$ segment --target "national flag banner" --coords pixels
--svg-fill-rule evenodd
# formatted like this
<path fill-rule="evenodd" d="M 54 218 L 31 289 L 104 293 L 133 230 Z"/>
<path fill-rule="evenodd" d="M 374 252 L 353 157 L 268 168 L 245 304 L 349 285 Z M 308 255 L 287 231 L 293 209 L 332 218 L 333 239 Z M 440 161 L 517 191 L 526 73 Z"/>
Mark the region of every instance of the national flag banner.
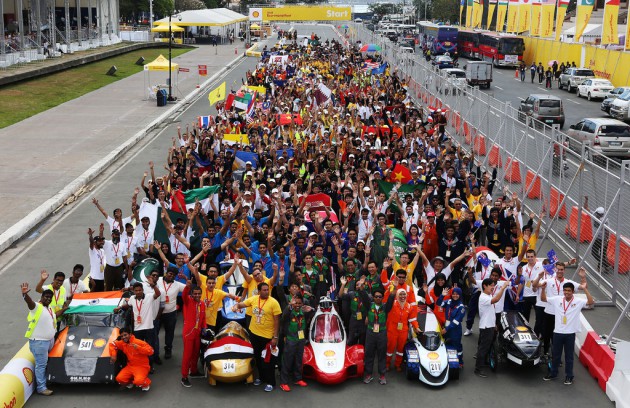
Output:
<path fill-rule="evenodd" d="M 473 19 L 473 14 L 474 0 L 467 0 L 466 7 L 466 27 L 472 27 Z"/>
<path fill-rule="evenodd" d="M 499 0 L 489 0 L 488 3 L 488 8 L 487 19 L 486 23 L 484 27 L 489 28 L 492 23 L 495 11 L 498 1 Z"/>
<path fill-rule="evenodd" d="M 332 91 L 325 85 L 321 83 L 320 82 L 314 92 L 314 96 L 318 106 L 323 106 L 329 102 L 331 101 L 331 99 Z"/>
<path fill-rule="evenodd" d="M 554 14 L 556 6 L 556 0 L 542 0 L 541 12 L 540 25 L 540 37 L 547 38 L 552 36 L 554 28 Z"/>
<path fill-rule="evenodd" d="M 145 217 L 149 218 L 149 230 L 152 236 L 155 231 L 158 219 L 157 215 L 158 213 L 158 205 L 151 203 L 148 199 L 144 199 L 140 204 L 139 209 L 139 218 L 141 219 Z"/>
<path fill-rule="evenodd" d="M 520 7 L 519 0 L 509 0 L 509 7 L 507 11 L 507 32 L 512 33 L 517 32 L 518 28 L 518 16 Z"/>
<path fill-rule="evenodd" d="M 389 177 L 389 181 L 395 183 L 399 182 L 405 184 L 412 180 L 411 171 L 406 167 L 400 164 L 396 164 Z"/>
<path fill-rule="evenodd" d="M 245 87 L 251 91 L 249 92 L 254 92 L 254 91 L 261 95 L 265 95 L 266 93 L 266 88 L 263 86 L 258 86 L 248 85 Z"/>
<path fill-rule="evenodd" d="M 475 28 L 481 28 L 481 23 L 483 12 L 483 0 L 473 0 L 473 6 L 472 27 Z"/>
<path fill-rule="evenodd" d="M 372 69 L 371 74 L 374 75 L 379 75 L 384 74 L 387 68 L 387 63 L 383 63 L 377 68 Z"/>
<path fill-rule="evenodd" d="M 401 200 L 407 194 L 413 194 L 416 189 L 422 191 L 425 187 L 425 183 L 421 183 L 417 185 L 415 184 L 402 184 L 398 190 L 398 194 L 401 196 Z M 380 191 L 384 192 L 389 199 L 392 190 L 397 184 L 381 180 L 376 180 Z M 398 209 L 394 201 L 391 201 L 391 205 L 390 205 L 392 209 Z"/>
<path fill-rule="evenodd" d="M 236 94 L 233 93 L 228 96 L 226 101 L 225 108 L 228 111 L 234 108 L 241 111 L 246 111 L 249 105 L 253 98 L 253 93 L 246 93 L 240 92 Z"/>
<path fill-rule="evenodd" d="M 605 4 L 604 15 L 602 27 L 601 45 L 612 44 L 618 44 L 619 41 L 618 36 L 618 20 L 620 4 L 620 0 L 607 0 Z"/>
<path fill-rule="evenodd" d="M 496 31 L 499 32 L 503 32 L 504 27 L 508 9 L 509 0 L 499 0 L 498 3 L 497 13 L 496 26 Z"/>
<path fill-rule="evenodd" d="M 74 314 L 83 313 L 87 314 L 92 313 L 113 313 L 114 309 L 119 305 L 122 295 L 122 291 L 109 291 L 105 292 L 100 292 L 78 293 L 74 294 L 68 308 L 63 314 Z"/>
<path fill-rule="evenodd" d="M 460 0 L 459 15 L 459 25 L 462 26 L 462 14 L 464 9 L 465 3 L 466 5 L 466 0 Z"/>
<path fill-rule="evenodd" d="M 250 143 L 247 134 L 236 134 L 230 133 L 228 134 L 224 134 L 223 137 L 222 142 L 227 144 L 230 145 L 236 144 L 238 143 L 242 145 L 249 145 Z"/>
<path fill-rule="evenodd" d="M 518 12 L 519 20 L 517 30 L 518 33 L 521 33 L 530 30 L 531 10 L 532 0 L 519 0 L 519 14 Z"/>
<path fill-rule="evenodd" d="M 198 125 L 200 129 L 206 129 L 210 127 L 210 126 L 214 124 L 214 120 L 212 116 L 199 116 L 198 119 Z"/>
<path fill-rule="evenodd" d="M 269 64 L 280 64 L 284 66 L 287 64 L 289 55 L 271 55 L 269 59 Z"/>
<path fill-rule="evenodd" d="M 276 120 L 278 124 L 283 125 L 288 125 L 292 123 L 294 123 L 298 125 L 302 125 L 303 121 L 301 115 L 296 113 L 292 114 L 288 113 L 284 114 L 277 114 L 276 116 Z"/>
<path fill-rule="evenodd" d="M 394 249 L 395 257 L 398 262 L 400 261 L 400 255 L 408 249 L 408 245 L 407 240 L 405 234 L 402 230 L 396 228 L 392 228 L 393 234 L 393 238 L 392 245 Z"/>
<path fill-rule="evenodd" d="M 567 10 L 570 0 L 558 0 L 557 7 L 556 19 L 555 30 L 555 41 L 559 41 L 562 34 L 563 29 L 563 25 Z"/>
<path fill-rule="evenodd" d="M 173 201 L 171 205 L 171 210 L 177 212 L 181 212 L 180 207 L 187 211 L 194 208 L 197 201 L 200 203 L 205 212 L 213 210 L 210 204 L 210 200 L 213 195 L 219 193 L 222 185 L 214 185 L 212 186 L 207 186 L 195 189 L 188 190 L 184 192 L 178 190 L 173 193 Z M 179 202 L 178 205 L 175 200 Z"/>
<path fill-rule="evenodd" d="M 576 22 L 574 39 L 574 42 L 579 42 L 580 39 L 590 20 L 590 18 L 593 8 L 595 0 L 577 0 L 577 13 L 575 22 Z"/>
<path fill-rule="evenodd" d="M 246 168 L 246 163 L 251 162 L 253 168 L 257 168 L 259 163 L 259 157 L 257 153 L 249 152 L 240 150 L 236 152 L 235 157 L 234 163 L 233 170 L 244 169 Z M 229 148 L 228 151 L 233 151 Z"/>
<path fill-rule="evenodd" d="M 225 100 L 226 94 L 226 82 L 224 81 L 223 83 L 213 90 L 208 94 L 208 99 L 211 106 L 215 104 L 216 102 Z"/>
<path fill-rule="evenodd" d="M 257 91 L 253 91 L 252 98 L 248 104 L 245 116 L 247 124 L 249 124 L 253 123 L 254 119 L 256 103 L 257 99 Z"/>
<path fill-rule="evenodd" d="M 539 37 L 540 35 L 541 16 L 542 6 L 542 0 L 531 0 L 532 5 L 531 6 L 531 11 L 530 26 L 529 31 L 531 36 Z"/>

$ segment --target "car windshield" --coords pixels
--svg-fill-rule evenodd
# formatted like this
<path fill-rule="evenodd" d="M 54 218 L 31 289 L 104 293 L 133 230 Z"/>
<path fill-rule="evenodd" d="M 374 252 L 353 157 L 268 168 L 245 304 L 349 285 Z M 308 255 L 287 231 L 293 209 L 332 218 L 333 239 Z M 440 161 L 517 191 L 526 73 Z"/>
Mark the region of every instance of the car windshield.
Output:
<path fill-rule="evenodd" d="M 548 99 L 541 99 L 539 103 L 540 108 L 541 107 L 548 108 L 555 108 L 560 107 L 560 100 Z"/>
<path fill-rule="evenodd" d="M 315 322 L 312 326 L 311 337 L 315 343 L 341 343 L 344 339 L 344 335 L 341 328 L 342 326 L 338 316 L 331 314 L 322 314 L 317 317 Z"/>
<path fill-rule="evenodd" d="M 613 137 L 630 138 L 630 126 L 620 125 L 603 125 L 600 129 L 599 133 L 608 137 Z"/>
<path fill-rule="evenodd" d="M 448 41 L 453 42 L 457 41 L 458 29 L 453 27 L 440 27 L 438 30 L 438 41 Z"/>
<path fill-rule="evenodd" d="M 624 101 L 626 101 L 630 100 L 630 90 L 626 90 L 617 98 Z"/>
<path fill-rule="evenodd" d="M 424 332 L 419 335 L 418 340 L 425 349 L 429 351 L 434 351 L 438 349 L 441 343 L 440 335 L 436 332 Z"/>
<path fill-rule="evenodd" d="M 122 327 L 118 323 L 124 324 L 124 321 L 117 315 L 110 313 L 78 313 L 74 314 L 64 314 L 65 326 L 80 326 L 103 327 L 110 327 L 117 326 Z"/>
<path fill-rule="evenodd" d="M 466 76 L 465 72 L 461 71 L 454 71 L 449 73 L 450 75 L 455 77 L 458 78 L 465 78 Z"/>
<path fill-rule="evenodd" d="M 584 69 L 579 69 L 575 71 L 574 75 L 577 76 L 595 76 L 593 71 L 592 70 Z"/>
<path fill-rule="evenodd" d="M 502 38 L 501 41 L 500 48 L 499 52 L 506 55 L 521 55 L 524 51 L 524 42 L 522 38 Z"/>

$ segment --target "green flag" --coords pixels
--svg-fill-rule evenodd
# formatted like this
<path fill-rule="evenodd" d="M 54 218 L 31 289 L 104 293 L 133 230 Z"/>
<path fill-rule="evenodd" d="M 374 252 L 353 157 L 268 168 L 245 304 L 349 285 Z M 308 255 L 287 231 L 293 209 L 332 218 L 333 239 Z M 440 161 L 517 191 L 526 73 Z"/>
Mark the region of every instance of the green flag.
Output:
<path fill-rule="evenodd" d="M 425 182 L 417 185 L 409 184 L 402 184 L 398 190 L 399 195 L 402 197 L 407 194 L 413 194 L 415 190 L 423 191 L 425 187 Z M 381 180 L 376 180 L 380 191 L 384 192 L 389 199 L 391 194 L 391 190 L 395 187 L 395 183 L 393 183 Z M 391 201 L 390 205 L 393 209 L 397 209 L 396 201 Z M 399 212 L 403 212 L 400 209 Z"/>
<path fill-rule="evenodd" d="M 400 259 L 400 254 L 408 250 L 407 240 L 402 230 L 396 228 L 392 228 L 393 232 L 393 245 L 396 259 L 399 263 Z"/>
<path fill-rule="evenodd" d="M 186 204 L 194 204 L 196 200 L 202 201 L 209 198 L 211 195 L 219 192 L 221 188 L 221 185 L 215 185 L 211 186 L 207 186 L 195 189 L 189 190 L 183 193 Z"/>

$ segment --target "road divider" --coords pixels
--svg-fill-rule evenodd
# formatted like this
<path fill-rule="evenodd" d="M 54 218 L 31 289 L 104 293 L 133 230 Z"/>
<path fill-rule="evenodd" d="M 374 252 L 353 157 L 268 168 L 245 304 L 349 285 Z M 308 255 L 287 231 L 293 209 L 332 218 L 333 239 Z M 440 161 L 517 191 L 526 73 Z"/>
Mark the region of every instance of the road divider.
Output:
<path fill-rule="evenodd" d="M 34 363 L 34 359 L 27 342 L 5 366 L 0 373 L 0 407 L 21 408 L 32 394 L 35 388 Z"/>

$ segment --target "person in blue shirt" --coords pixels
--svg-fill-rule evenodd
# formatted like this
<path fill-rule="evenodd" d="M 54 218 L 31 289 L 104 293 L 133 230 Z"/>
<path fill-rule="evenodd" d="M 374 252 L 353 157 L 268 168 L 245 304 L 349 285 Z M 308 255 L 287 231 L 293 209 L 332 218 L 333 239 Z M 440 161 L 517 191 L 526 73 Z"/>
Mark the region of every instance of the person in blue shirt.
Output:
<path fill-rule="evenodd" d="M 528 263 L 522 262 L 517 265 L 517 272 L 510 277 L 511 287 L 506 293 L 509 296 L 506 296 L 506 310 L 511 310 L 521 312 L 522 310 L 524 287 L 526 283 L 526 279 L 522 274 L 522 267 Z"/>
<path fill-rule="evenodd" d="M 290 268 L 290 258 L 286 253 L 286 249 L 283 245 L 277 249 L 276 263 L 278 266 L 280 276 L 284 276 L 284 279 L 278 282 L 278 286 L 288 287 L 289 285 L 290 276 L 289 272 Z"/>
<path fill-rule="evenodd" d="M 441 331 L 444 336 L 447 344 L 449 344 L 457 350 L 460 366 L 463 366 L 463 348 L 461 340 L 462 336 L 462 322 L 466 312 L 462 300 L 462 290 L 458 287 L 454 287 L 451 293 L 451 298 L 445 301 L 443 295 L 437 300 L 440 302 L 440 306 L 444 308 L 446 321 L 445 326 Z M 444 290 L 448 293 L 448 288 Z"/>
<path fill-rule="evenodd" d="M 239 241 L 242 247 L 238 251 L 244 254 L 249 263 L 251 264 L 257 261 L 261 262 L 267 278 L 271 278 L 273 275 L 273 264 L 278 262 L 278 258 L 273 252 L 271 243 L 272 243 L 274 236 L 273 231 L 269 231 L 267 243 L 259 243 L 258 252 L 256 252 L 244 244 L 242 240 Z"/>

